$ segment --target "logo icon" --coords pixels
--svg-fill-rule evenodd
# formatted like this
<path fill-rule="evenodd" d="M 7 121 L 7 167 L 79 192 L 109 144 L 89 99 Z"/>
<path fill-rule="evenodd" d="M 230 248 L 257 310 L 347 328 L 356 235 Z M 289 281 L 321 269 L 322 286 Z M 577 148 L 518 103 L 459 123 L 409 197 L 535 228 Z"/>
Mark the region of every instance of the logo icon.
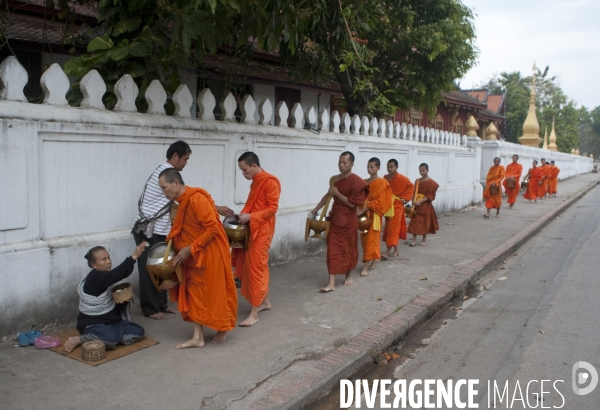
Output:
<path fill-rule="evenodd" d="M 579 361 L 574 364 L 572 370 L 572 387 L 575 394 L 580 395 L 586 395 L 592 392 L 596 387 L 598 383 L 598 373 L 596 369 L 590 364 L 584 361 Z M 587 387 L 578 387 L 584 385 L 588 383 Z M 583 369 L 583 371 L 577 371 Z"/>

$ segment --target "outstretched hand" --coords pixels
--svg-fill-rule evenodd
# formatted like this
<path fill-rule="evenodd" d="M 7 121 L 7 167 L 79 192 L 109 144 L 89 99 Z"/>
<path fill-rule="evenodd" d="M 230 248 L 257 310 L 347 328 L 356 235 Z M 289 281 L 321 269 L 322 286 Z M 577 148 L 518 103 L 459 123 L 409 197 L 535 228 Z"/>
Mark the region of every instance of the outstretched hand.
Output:
<path fill-rule="evenodd" d="M 137 260 L 141 255 L 144 252 L 145 248 L 149 246 L 149 243 L 145 241 L 143 241 L 137 246 L 132 255 L 131 254 L 132 259 Z"/>
<path fill-rule="evenodd" d="M 250 214 L 243 213 L 238 215 L 238 218 L 242 224 L 247 224 L 250 220 Z"/>
<path fill-rule="evenodd" d="M 217 211 L 219 214 L 228 218 L 235 218 L 235 214 L 233 210 L 226 206 L 216 206 Z"/>

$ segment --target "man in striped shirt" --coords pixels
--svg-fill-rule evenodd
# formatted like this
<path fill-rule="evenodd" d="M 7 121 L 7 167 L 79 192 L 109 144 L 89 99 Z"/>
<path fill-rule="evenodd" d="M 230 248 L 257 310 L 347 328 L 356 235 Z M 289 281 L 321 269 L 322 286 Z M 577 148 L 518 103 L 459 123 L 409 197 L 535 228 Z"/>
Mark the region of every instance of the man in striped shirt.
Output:
<path fill-rule="evenodd" d="M 139 258 L 138 268 L 139 274 L 139 282 L 140 304 L 144 316 L 157 320 L 163 320 L 168 318 L 163 312 L 176 313 L 176 311 L 167 305 L 167 291 L 158 291 L 150 279 L 146 266 L 149 250 L 155 243 L 164 242 L 171 229 L 170 209 L 172 204 L 163 194 L 158 184 L 158 176 L 164 169 L 173 168 L 182 172 L 192 152 L 188 144 L 180 140 L 172 144 L 167 151 L 167 161 L 156 168 L 146 183 L 138 204 L 138 217 L 132 231 L 137 246 L 145 240 L 149 245 Z"/>

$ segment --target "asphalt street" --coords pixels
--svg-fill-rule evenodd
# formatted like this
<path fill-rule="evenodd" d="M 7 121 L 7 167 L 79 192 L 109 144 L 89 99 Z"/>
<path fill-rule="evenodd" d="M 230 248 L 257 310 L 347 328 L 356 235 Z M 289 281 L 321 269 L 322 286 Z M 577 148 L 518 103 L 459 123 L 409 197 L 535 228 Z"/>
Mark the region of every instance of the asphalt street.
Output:
<path fill-rule="evenodd" d="M 597 187 L 554 221 L 498 268 L 481 280 L 469 294 L 469 298 L 451 304 L 398 346 L 396 352 L 401 356 L 382 366 L 376 366 L 356 378 L 367 379 L 372 387 L 376 379 L 403 379 L 407 381 L 428 379 L 443 380 L 475 379 L 479 381 L 474 402 L 481 408 L 558 408 L 580 410 L 600 408 L 600 385 L 587 395 L 576 395 L 572 386 L 573 366 L 583 360 L 600 372 L 600 352 L 598 340 L 600 333 L 600 279 L 598 266 L 600 262 L 600 187 Z M 340 408 L 340 393 L 338 389 L 327 398 L 311 407 L 315 409 Z M 589 371 L 579 370 L 574 374 L 581 388 L 591 385 L 593 377 Z M 373 408 L 383 408 L 378 394 Z M 461 401 L 466 402 L 467 397 L 464 387 L 461 391 Z M 437 397 L 434 393 L 430 402 L 436 404 Z M 362 394 L 362 408 L 368 408 Z M 455 405 L 435 408 L 459 408 Z"/>

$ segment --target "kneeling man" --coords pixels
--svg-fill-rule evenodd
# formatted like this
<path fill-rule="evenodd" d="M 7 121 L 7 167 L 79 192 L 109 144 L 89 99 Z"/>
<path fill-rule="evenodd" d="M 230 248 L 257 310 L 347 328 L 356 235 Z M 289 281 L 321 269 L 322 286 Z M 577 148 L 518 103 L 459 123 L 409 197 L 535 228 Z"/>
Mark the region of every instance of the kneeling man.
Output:
<path fill-rule="evenodd" d="M 160 188 L 167 199 L 177 201 L 179 205 L 177 215 L 167 239 L 173 241 L 173 246 L 178 252 L 173 261 L 175 266 L 181 265 L 183 269 L 183 282 L 170 290 L 171 301 L 176 301 L 183 320 L 194 323 L 194 331 L 192 339 L 177 345 L 178 349 L 204 346 L 203 325 L 218 331 L 212 343 L 222 343 L 226 340 L 227 332 L 235 327 L 237 311 L 237 291 L 231 270 L 229 242 L 213 200 L 209 193 L 201 188 L 187 187 L 178 171 L 172 168 L 167 168 L 160 173 L 158 180 Z"/>
<path fill-rule="evenodd" d="M 80 299 L 79 306 L 79 314 L 76 327 L 82 336 L 71 337 L 64 343 L 65 351 L 70 352 L 79 345 L 88 341 L 99 340 L 104 342 L 107 349 L 115 349 L 118 343 L 129 345 L 134 343 L 144 337 L 144 329 L 139 325 L 129 321 L 131 308 L 129 301 L 117 305 L 112 298 L 111 289 L 114 284 L 130 276 L 136 261 L 148 245 L 148 242 L 141 242 L 136 248 L 132 255 L 117 267 L 111 270 L 112 264 L 109 253 L 104 247 L 98 246 L 90 249 L 85 256 L 92 271 L 80 282 L 78 289 Z"/>

